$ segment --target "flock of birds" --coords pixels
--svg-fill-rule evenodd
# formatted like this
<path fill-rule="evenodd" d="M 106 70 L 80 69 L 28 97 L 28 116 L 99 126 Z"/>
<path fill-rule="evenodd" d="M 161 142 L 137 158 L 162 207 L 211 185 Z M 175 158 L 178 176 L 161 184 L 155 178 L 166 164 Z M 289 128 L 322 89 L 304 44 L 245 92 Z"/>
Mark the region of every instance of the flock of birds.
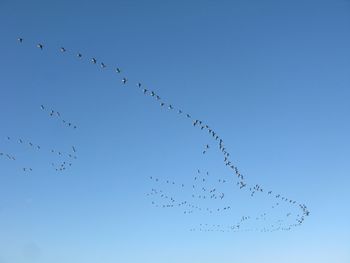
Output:
<path fill-rule="evenodd" d="M 164 101 L 157 92 L 146 87 L 141 82 L 131 83 L 120 68 L 110 66 L 94 57 L 87 57 L 79 52 L 73 52 L 63 47 L 58 47 L 57 52 L 71 54 L 79 60 L 87 59 L 92 65 L 99 65 L 100 70 L 109 70 L 115 73 L 120 79 L 121 84 L 130 86 L 140 90 L 140 94 L 151 97 L 160 107 L 184 117 L 192 127 L 203 133 L 207 134 L 209 142 L 204 145 L 200 153 L 206 156 L 208 152 L 216 149 L 222 157 L 222 163 L 228 170 L 232 177 L 220 178 L 215 178 L 209 177 L 209 171 L 202 172 L 199 168 L 193 177 L 193 182 L 189 183 L 178 182 L 155 177 L 151 176 L 149 179 L 154 186 L 146 196 L 152 198 L 151 204 L 155 207 L 164 209 L 167 208 L 174 208 L 181 209 L 182 214 L 191 214 L 196 212 L 213 214 L 218 213 L 224 213 L 233 209 L 232 205 L 228 204 L 221 205 L 227 194 L 220 190 L 220 186 L 234 184 L 238 190 L 245 191 L 252 197 L 258 194 L 271 198 L 273 203 L 272 210 L 283 204 L 300 211 L 293 213 L 289 212 L 285 214 L 286 218 L 290 219 L 292 214 L 296 217 L 287 224 L 284 219 L 280 219 L 260 228 L 244 228 L 244 224 L 249 221 L 266 219 L 268 213 L 264 212 L 256 216 L 243 216 L 238 222 L 226 225 L 220 224 L 201 224 L 189 230 L 203 232 L 216 231 L 220 232 L 255 231 L 268 232 L 284 230 L 288 231 L 295 227 L 302 225 L 305 219 L 310 213 L 306 205 L 264 187 L 260 184 L 249 185 L 246 181 L 246 179 L 234 162 L 230 158 L 230 153 L 226 147 L 223 139 L 216 130 L 203 120 L 195 118 L 190 114 L 170 103 Z M 76 130 L 76 125 L 62 118 L 59 112 L 52 110 L 46 112 L 52 117 L 58 118 L 66 126 Z M 190 195 L 186 200 L 176 197 L 178 193 L 182 193 L 186 190 Z M 36 46 L 40 51 L 44 51 L 47 47 L 42 43 L 37 43 Z M 55 169 L 64 170 L 67 166 L 71 166 L 71 162 L 67 162 Z M 172 187 L 175 195 L 171 195 L 163 189 L 166 187 Z M 15 160 L 15 157 L 7 153 L 0 154 L 10 160 Z M 74 146 L 72 149 L 74 153 L 68 155 L 69 158 L 76 159 Z M 216 206 L 206 206 L 207 202 L 217 202 Z M 18 41 L 21 44 L 25 43 L 24 39 L 19 36 Z M 47 111 L 46 107 L 42 106 L 42 110 Z M 60 153 L 52 150 L 52 153 Z M 198 200 L 202 203 L 199 205 Z"/>
<path fill-rule="evenodd" d="M 76 148 L 73 144 L 70 149 L 66 151 L 63 151 L 53 148 L 44 147 L 40 144 L 35 143 L 31 140 L 23 138 L 17 138 L 10 136 L 6 136 L 5 140 L 8 144 L 12 144 L 7 148 L 18 148 L 18 154 L 22 153 L 26 151 L 32 154 L 41 154 L 45 156 L 50 156 L 51 161 L 48 165 L 55 171 L 61 173 L 66 171 L 70 169 L 78 158 L 76 154 L 77 152 Z M 62 118 L 60 112 L 53 110 L 48 110 L 44 105 L 40 105 L 40 109 L 45 113 L 52 119 L 57 118 L 66 128 L 71 127 L 76 130 L 77 126 L 69 122 Z M 5 152 L 0 149 L 0 158 L 2 157 L 7 160 L 15 162 L 19 162 L 23 158 L 19 158 L 16 154 Z M 34 164 L 32 165 L 29 164 L 23 165 L 23 159 L 22 162 L 16 166 L 23 172 L 27 174 L 35 171 Z M 22 146 L 19 148 L 14 146 Z"/>

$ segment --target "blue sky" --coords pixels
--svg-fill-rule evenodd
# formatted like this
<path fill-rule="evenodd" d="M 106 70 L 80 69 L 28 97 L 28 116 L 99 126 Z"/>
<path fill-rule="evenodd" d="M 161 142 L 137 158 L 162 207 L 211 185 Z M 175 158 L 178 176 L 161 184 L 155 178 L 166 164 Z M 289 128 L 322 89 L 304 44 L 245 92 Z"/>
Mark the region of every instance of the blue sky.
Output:
<path fill-rule="evenodd" d="M 16 155 L 16 162 L 0 157 L 0 263 L 25 262 L 75 262 L 205 262 L 350 262 L 349 192 L 350 152 L 349 98 L 350 70 L 350 2 L 345 0 L 297 1 L 103 1 L 96 2 L 76 1 L 16 1 L 2 0 L 0 6 L 1 58 L 0 151 Z M 202 149 L 208 140 L 185 119 L 161 107 L 135 87 L 139 81 L 175 106 L 210 124 L 224 140 L 233 160 L 250 183 L 257 183 L 307 205 L 311 213 L 302 226 L 292 230 L 269 233 L 252 232 L 222 233 L 188 232 L 189 228 L 201 223 L 229 224 L 238 220 L 244 214 L 255 215 L 271 206 L 269 200 L 258 196 L 253 198 L 234 187 L 227 187 L 227 201 L 232 207 L 231 212 L 225 216 L 200 213 L 185 215 L 179 210 L 154 208 L 146 195 L 153 186 L 149 176 L 185 183 L 200 168 L 228 180 L 231 176 L 214 150 L 203 156 Z M 60 159 L 49 150 L 71 151 L 72 144 L 76 147 L 78 158 L 67 172 L 56 172 L 50 164 Z M 40 105 L 59 111 L 62 117 L 77 124 L 77 129 L 71 129 L 40 109 Z M 18 144 L 18 138 L 38 144 L 43 148 L 40 152 Z M 111 71 L 111 67 L 120 67 L 129 80 L 127 85 L 122 85 L 119 75 Z M 93 56 L 107 65 L 106 71 L 88 61 Z M 288 208 L 282 208 L 271 217 L 277 218 Z M 44 44 L 43 52 L 34 46 L 39 42 Z M 22 167 L 33 167 L 33 172 L 23 172 Z M 76 51 L 83 54 L 81 61 L 75 57 Z M 185 193 L 175 190 L 176 195 L 184 198 Z M 21 45 L 17 41 L 18 35 L 25 39 Z M 67 49 L 66 54 L 59 51 L 61 45 Z"/>

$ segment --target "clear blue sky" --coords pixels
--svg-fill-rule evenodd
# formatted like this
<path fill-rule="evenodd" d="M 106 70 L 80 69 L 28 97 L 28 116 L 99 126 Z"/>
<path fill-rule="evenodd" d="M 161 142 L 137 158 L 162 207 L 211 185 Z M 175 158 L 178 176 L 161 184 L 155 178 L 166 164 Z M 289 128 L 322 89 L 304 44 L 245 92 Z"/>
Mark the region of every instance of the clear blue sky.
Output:
<path fill-rule="evenodd" d="M 0 263 L 55 263 L 130 262 L 175 263 L 288 262 L 350 263 L 349 185 L 350 181 L 350 121 L 350 0 L 294 1 L 68 1 L 29 1 L 1 0 L 0 6 L 1 62 L 0 95 L 0 151 L 16 155 L 16 162 L 0 155 Z M 223 178 L 231 177 L 214 151 L 204 156 L 201 152 L 208 139 L 176 113 L 163 109 L 149 97 L 144 96 L 136 87 L 138 80 L 168 101 L 210 124 L 223 138 L 232 158 L 250 183 L 257 183 L 307 205 L 312 213 L 302 226 L 287 232 L 262 233 L 258 232 L 216 233 L 188 232 L 197 223 L 214 222 L 225 224 L 235 222 L 244 214 L 254 215 L 270 206 L 266 200 L 238 193 L 237 188 L 227 189 L 227 201 L 233 208 L 227 216 L 213 216 L 203 213 L 185 215 L 179 210 L 155 209 L 146 195 L 152 187 L 149 176 L 181 182 L 190 179 L 199 167 Z M 50 153 L 51 149 L 69 152 L 73 144 L 76 148 L 78 158 L 67 172 L 55 172 L 50 162 L 58 163 L 61 157 Z M 42 104 L 48 109 L 58 110 L 63 117 L 79 126 L 76 130 L 67 128 L 59 121 L 40 109 Z M 110 70 L 112 66 L 121 68 L 129 80 L 128 85 L 122 85 L 119 76 Z M 42 151 L 36 151 L 18 144 L 18 138 L 41 145 Z M 93 56 L 107 65 L 106 71 L 88 61 Z M 39 42 L 44 44 L 43 52 L 34 46 Z M 33 167 L 33 172 L 23 172 L 22 167 Z M 81 61 L 75 57 L 76 51 L 83 54 Z M 16 40 L 19 35 L 24 39 L 22 46 Z M 60 53 L 59 46 L 66 47 L 67 53 Z M 182 192 L 175 190 L 180 199 Z"/>

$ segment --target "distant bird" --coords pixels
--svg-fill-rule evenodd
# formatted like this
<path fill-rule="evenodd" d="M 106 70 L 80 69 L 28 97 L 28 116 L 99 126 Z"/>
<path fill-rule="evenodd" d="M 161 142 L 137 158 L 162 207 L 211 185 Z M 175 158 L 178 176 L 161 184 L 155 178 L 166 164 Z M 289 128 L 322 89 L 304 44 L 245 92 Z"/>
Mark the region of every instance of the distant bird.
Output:
<path fill-rule="evenodd" d="M 43 45 L 39 43 L 37 44 L 37 48 L 40 48 L 42 50 L 43 49 Z"/>
<path fill-rule="evenodd" d="M 241 181 L 240 184 L 240 189 L 244 188 L 246 185 L 246 184 Z"/>
<path fill-rule="evenodd" d="M 41 109 L 44 110 L 46 108 L 42 105 L 41 104 Z"/>
<path fill-rule="evenodd" d="M 119 73 L 121 73 L 121 69 L 117 68 L 116 67 L 116 72 Z"/>
<path fill-rule="evenodd" d="M 74 146 L 72 146 L 73 152 L 76 152 L 76 150 Z"/>
<path fill-rule="evenodd" d="M 139 88 L 141 88 L 142 84 L 140 83 L 138 83 L 137 86 Z"/>
<path fill-rule="evenodd" d="M 62 52 L 66 52 L 66 49 L 63 47 L 61 47 L 60 50 Z"/>
<path fill-rule="evenodd" d="M 127 80 L 128 79 L 124 77 L 122 80 L 122 83 L 125 84 L 126 84 Z"/>
<path fill-rule="evenodd" d="M 98 61 L 94 58 L 91 58 L 91 62 L 94 64 L 98 63 L 96 62 Z"/>
<path fill-rule="evenodd" d="M 82 58 L 82 54 L 81 53 L 77 53 L 77 57 L 80 58 Z"/>
<path fill-rule="evenodd" d="M 17 39 L 21 44 L 23 42 L 23 38 L 19 37 Z"/>
<path fill-rule="evenodd" d="M 101 65 L 101 68 L 106 68 L 106 66 L 103 62 L 99 65 Z"/>

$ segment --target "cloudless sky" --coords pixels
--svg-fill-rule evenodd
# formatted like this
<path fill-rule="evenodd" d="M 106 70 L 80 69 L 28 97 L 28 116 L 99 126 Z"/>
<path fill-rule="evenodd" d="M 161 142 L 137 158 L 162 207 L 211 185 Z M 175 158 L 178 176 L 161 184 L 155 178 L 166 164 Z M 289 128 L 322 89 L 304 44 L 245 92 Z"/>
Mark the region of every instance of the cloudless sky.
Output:
<path fill-rule="evenodd" d="M 246 1 L 120 1 L 38 1 L 0 0 L 1 67 L 0 92 L 0 151 L 12 153 L 19 157 L 14 162 L 0 156 L 0 263 L 45 262 L 55 263 L 130 262 L 186 262 L 191 263 L 228 262 L 329 262 L 350 263 L 350 176 L 350 90 L 350 2 L 346 0 Z M 178 211 L 155 209 L 145 195 L 151 187 L 148 177 L 170 178 L 180 183 L 193 175 L 199 166 L 223 176 L 229 176 L 221 160 L 214 156 L 204 158 L 201 152 L 207 140 L 183 118 L 164 109 L 136 89 L 138 80 L 177 107 L 210 124 L 221 136 L 234 161 L 250 183 L 259 183 L 307 205 L 311 213 L 302 226 L 286 232 L 262 233 L 258 232 L 216 233 L 188 232 L 197 223 L 230 220 L 201 214 L 186 216 Z M 49 164 L 58 159 L 49 153 L 37 153 L 8 140 L 7 136 L 35 142 L 44 148 L 70 150 L 71 145 L 76 146 L 78 158 L 71 169 L 63 173 L 55 172 Z M 230 200 L 237 210 L 232 211 L 232 220 L 237 221 L 246 210 L 252 213 L 259 211 L 261 204 L 247 196 L 233 195 Z M 66 118 L 77 124 L 78 130 L 68 129 L 40 109 L 41 104 L 59 111 Z M 121 68 L 131 84 L 122 85 L 119 76 L 110 70 L 112 66 Z M 92 56 L 108 65 L 104 71 L 88 61 Z M 33 166 L 33 173 L 24 173 L 21 166 Z M 85 58 L 80 61 L 74 56 L 80 51 Z M 39 42 L 44 44 L 43 52 L 34 46 Z M 67 53 L 59 53 L 60 46 L 67 47 Z M 24 38 L 22 45 L 17 42 L 18 35 Z"/>

